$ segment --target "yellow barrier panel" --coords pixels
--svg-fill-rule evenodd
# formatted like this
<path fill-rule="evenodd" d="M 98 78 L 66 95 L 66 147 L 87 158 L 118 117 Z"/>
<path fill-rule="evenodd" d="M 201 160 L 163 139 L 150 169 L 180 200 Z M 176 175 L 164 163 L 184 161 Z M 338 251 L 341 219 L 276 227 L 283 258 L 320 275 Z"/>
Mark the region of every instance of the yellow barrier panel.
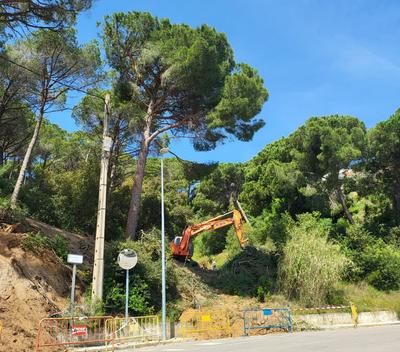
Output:
<path fill-rule="evenodd" d="M 155 315 L 148 316 L 130 317 L 126 325 L 125 318 L 116 318 L 110 319 L 106 321 L 106 332 L 114 332 L 115 340 L 116 344 L 117 343 L 142 342 L 147 341 L 155 341 L 159 340 L 161 336 L 159 320 L 159 317 Z"/>
<path fill-rule="evenodd" d="M 194 310 L 190 311 L 187 311 L 181 316 L 180 321 L 182 333 L 182 337 L 193 337 L 200 336 L 204 337 L 215 338 L 227 336 L 230 336 L 230 323 L 229 316 L 227 312 L 222 310 L 204 311 L 200 310 Z"/>

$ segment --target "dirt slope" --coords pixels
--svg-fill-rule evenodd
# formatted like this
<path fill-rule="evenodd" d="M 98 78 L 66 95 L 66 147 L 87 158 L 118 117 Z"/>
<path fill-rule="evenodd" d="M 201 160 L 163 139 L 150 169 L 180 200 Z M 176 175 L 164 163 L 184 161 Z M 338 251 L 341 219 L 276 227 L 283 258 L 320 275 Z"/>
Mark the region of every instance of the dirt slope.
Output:
<path fill-rule="evenodd" d="M 36 331 L 40 319 L 48 317 L 66 309 L 68 305 L 67 297 L 69 297 L 71 277 L 71 268 L 63 263 L 52 250 L 45 248 L 30 250 L 25 250 L 22 244 L 28 234 L 3 232 L 0 229 L 0 351 L 16 351 L 21 352 L 34 350 Z M 10 231 L 19 231 L 40 232 L 51 238 L 57 234 L 70 240 L 70 252 L 83 254 L 85 261 L 81 269 L 88 269 L 92 267 L 93 241 L 87 237 L 60 230 L 35 220 L 27 220 L 23 227 L 15 227 Z M 77 286 L 77 299 L 82 288 L 78 279 Z"/>

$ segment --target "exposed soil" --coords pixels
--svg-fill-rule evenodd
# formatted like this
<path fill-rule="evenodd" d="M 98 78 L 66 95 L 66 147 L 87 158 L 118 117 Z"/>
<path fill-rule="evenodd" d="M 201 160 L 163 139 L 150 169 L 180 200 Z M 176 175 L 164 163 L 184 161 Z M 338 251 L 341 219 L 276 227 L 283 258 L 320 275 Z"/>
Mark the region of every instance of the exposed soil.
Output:
<path fill-rule="evenodd" d="M 16 351 L 21 352 L 34 351 L 37 328 L 41 319 L 57 314 L 67 308 L 70 291 L 71 274 L 72 270 L 59 259 L 52 250 L 45 248 L 24 249 L 24 239 L 28 236 L 26 232 L 41 233 L 53 239 L 56 234 L 68 239 L 70 252 L 84 254 L 84 264 L 80 267 L 80 271 L 86 271 L 89 277 L 92 268 L 94 247 L 94 240 L 85 236 L 63 231 L 35 220 L 28 219 L 23 225 L 13 226 L 2 223 L 0 227 L 0 352 Z M 208 280 L 215 279 L 217 273 L 203 268 L 189 268 L 181 262 L 176 264 L 177 275 L 185 279 L 179 281 L 178 289 L 181 296 L 180 309 L 184 308 L 181 319 L 185 320 L 195 319 L 199 307 L 205 315 L 219 311 L 227 312 L 230 323 L 230 330 L 222 329 L 212 330 L 191 336 L 200 339 L 207 339 L 231 336 L 243 336 L 243 310 L 247 308 L 265 306 L 252 298 L 224 294 L 217 289 L 206 284 Z M 86 285 L 78 279 L 76 296 L 78 301 Z M 220 326 L 226 326 L 226 312 L 220 316 Z M 279 306 L 279 302 L 268 302 L 272 306 Z M 265 333 L 265 331 L 253 331 L 257 333 Z"/>
<path fill-rule="evenodd" d="M 86 270 L 90 268 L 92 264 L 93 244 L 86 237 L 63 231 L 34 220 L 28 220 L 23 229 L 19 227 L 6 228 L 9 232 L 0 231 L 0 352 L 11 351 L 25 352 L 34 351 L 37 327 L 41 319 L 54 315 L 66 309 L 68 305 L 67 297 L 69 297 L 72 270 L 59 259 L 52 250 L 45 248 L 27 250 L 23 248 L 22 244 L 27 235 L 22 233 L 10 233 L 14 231 L 21 231 L 40 232 L 51 238 L 57 234 L 70 240 L 70 252 L 84 254 L 85 261 L 81 269 Z M 77 284 L 77 298 L 79 298 L 84 285 L 78 279 Z"/>

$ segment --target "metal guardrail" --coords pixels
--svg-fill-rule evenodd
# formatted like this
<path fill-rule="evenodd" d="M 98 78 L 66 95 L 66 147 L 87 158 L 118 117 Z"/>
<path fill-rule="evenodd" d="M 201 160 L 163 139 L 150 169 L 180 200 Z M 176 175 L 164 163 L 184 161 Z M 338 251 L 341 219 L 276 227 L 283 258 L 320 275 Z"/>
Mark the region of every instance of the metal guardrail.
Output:
<path fill-rule="evenodd" d="M 292 322 L 291 313 L 288 308 L 265 308 L 261 309 L 248 309 L 243 312 L 244 328 L 244 334 L 246 337 L 249 333 L 249 330 L 272 329 L 283 329 L 292 332 Z"/>

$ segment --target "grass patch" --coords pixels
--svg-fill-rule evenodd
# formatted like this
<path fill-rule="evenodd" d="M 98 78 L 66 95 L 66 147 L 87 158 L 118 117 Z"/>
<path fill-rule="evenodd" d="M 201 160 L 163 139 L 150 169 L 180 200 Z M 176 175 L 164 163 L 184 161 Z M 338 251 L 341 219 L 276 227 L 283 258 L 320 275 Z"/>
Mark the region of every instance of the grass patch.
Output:
<path fill-rule="evenodd" d="M 345 296 L 350 302 L 354 303 L 357 307 L 358 311 L 369 311 L 388 310 L 395 311 L 400 318 L 400 291 L 384 292 L 380 291 L 365 283 L 353 284 L 347 284 L 342 284 L 342 288 Z"/>

